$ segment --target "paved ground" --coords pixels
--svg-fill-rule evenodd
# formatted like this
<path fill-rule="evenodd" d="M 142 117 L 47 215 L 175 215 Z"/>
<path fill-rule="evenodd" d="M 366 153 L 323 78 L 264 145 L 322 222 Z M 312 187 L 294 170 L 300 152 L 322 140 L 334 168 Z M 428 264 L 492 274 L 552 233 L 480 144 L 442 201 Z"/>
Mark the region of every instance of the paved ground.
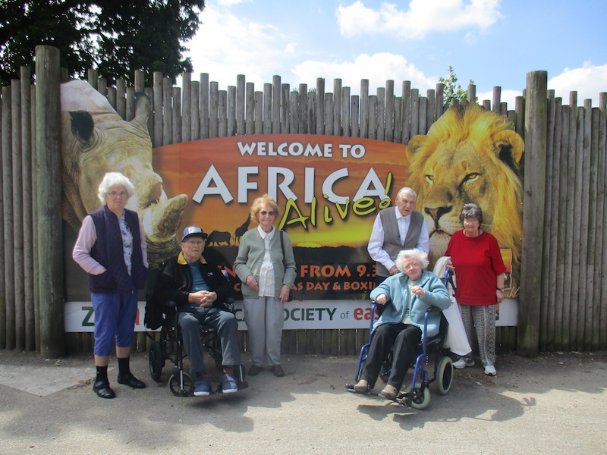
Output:
<path fill-rule="evenodd" d="M 343 385 L 351 380 L 355 362 L 353 357 L 288 356 L 283 359 L 287 377 L 276 379 L 268 371 L 249 379 L 250 387 L 231 397 L 175 398 L 166 387 L 167 367 L 161 384 L 156 385 L 149 377 L 146 356 L 139 355 L 133 359 L 133 371 L 148 383 L 148 388 L 136 391 L 115 384 L 118 397 L 112 401 L 96 398 L 91 389 L 93 367 L 90 359 L 70 358 L 57 361 L 45 361 L 34 355 L 0 351 L 0 454 L 99 454 L 304 453 L 396 453 L 410 450 L 420 454 L 461 453 L 547 454 L 564 453 L 586 454 L 605 453 L 607 445 L 607 356 L 586 354 L 546 355 L 531 359 L 514 356 L 499 357 L 497 378 L 487 378 L 478 367 L 457 372 L 454 387 L 446 397 L 433 394 L 430 408 L 419 412 L 376 398 L 345 393 Z M 109 373 L 115 379 L 116 369 Z"/>

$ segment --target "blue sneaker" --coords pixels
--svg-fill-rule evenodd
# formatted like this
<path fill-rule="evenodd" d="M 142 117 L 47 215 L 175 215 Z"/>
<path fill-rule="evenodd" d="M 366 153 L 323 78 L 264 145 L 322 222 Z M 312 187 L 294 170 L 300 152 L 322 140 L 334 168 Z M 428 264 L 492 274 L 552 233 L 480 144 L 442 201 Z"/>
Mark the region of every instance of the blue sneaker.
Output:
<path fill-rule="evenodd" d="M 222 388 L 222 393 L 226 394 L 235 393 L 238 391 L 238 386 L 237 382 L 233 376 L 226 374 L 223 377 L 221 386 Z"/>
<path fill-rule="evenodd" d="M 197 379 L 194 383 L 195 386 L 193 394 L 194 396 L 199 397 L 209 396 L 210 394 L 210 386 L 208 378 L 200 378 L 202 379 Z"/>

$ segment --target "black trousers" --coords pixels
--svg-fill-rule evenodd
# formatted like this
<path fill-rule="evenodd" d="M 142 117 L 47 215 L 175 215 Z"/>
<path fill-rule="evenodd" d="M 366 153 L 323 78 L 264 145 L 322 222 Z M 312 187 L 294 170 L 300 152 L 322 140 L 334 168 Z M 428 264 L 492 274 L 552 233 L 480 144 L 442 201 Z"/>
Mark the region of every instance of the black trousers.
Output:
<path fill-rule="evenodd" d="M 416 348 L 420 341 L 422 333 L 421 329 L 416 326 L 402 323 L 387 323 L 379 326 L 373 335 L 367 358 L 365 367 L 362 378 L 368 381 L 370 387 L 373 388 L 380 372 L 380 368 L 392 349 L 393 357 L 390 375 L 387 382 L 398 390 L 402 385 L 406 373 L 416 354 Z"/>

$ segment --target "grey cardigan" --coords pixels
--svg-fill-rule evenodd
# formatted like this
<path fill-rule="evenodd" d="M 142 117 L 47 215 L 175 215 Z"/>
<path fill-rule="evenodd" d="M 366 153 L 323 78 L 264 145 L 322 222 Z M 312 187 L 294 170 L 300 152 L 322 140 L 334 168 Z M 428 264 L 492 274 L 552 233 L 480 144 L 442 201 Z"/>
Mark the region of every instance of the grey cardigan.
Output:
<path fill-rule="evenodd" d="M 259 274 L 265 253 L 265 245 L 257 227 L 246 232 L 243 236 L 240 241 L 237 257 L 234 262 L 234 269 L 242 284 L 241 289 L 244 298 L 258 298 L 258 293 L 245 284 L 248 276 L 253 275 L 259 282 Z M 281 286 L 286 285 L 290 287 L 294 282 L 296 278 L 296 267 L 292 245 L 290 240 L 287 234 L 275 228 L 275 231 L 270 243 L 270 255 L 274 270 L 275 286 L 275 296 L 279 295 Z M 281 234 L 283 237 L 285 254 L 284 263 L 280 240 Z"/>

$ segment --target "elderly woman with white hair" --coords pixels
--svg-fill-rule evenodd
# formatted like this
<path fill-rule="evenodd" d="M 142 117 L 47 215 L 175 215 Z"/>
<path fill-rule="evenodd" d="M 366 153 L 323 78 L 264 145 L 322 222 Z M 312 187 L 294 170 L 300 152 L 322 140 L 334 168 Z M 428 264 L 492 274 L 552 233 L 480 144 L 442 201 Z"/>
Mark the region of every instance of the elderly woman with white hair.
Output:
<path fill-rule="evenodd" d="M 370 296 L 379 305 L 383 306 L 383 311 L 373 327 L 372 338 L 365 366 L 360 379 L 353 387 L 353 391 L 360 393 L 368 393 L 374 386 L 383 363 L 391 351 L 393 352 L 392 368 L 386 385 L 379 394 L 385 398 L 393 400 L 397 397 L 407 371 L 416 355 L 416 348 L 421 339 L 425 314 L 428 309 L 434 307 L 438 310 L 429 314 L 426 336 L 435 336 L 438 332 L 440 324 L 440 310 L 448 308 L 450 304 L 450 298 L 447 289 L 439 278 L 431 272 L 425 270 L 428 265 L 428 254 L 418 249 L 401 250 L 395 262 L 400 272 L 389 277 L 371 292 Z"/>
<path fill-rule="evenodd" d="M 134 194 L 134 186 L 127 177 L 117 172 L 108 172 L 104 177 L 98 189 L 98 197 L 104 205 L 84 218 L 73 252 L 73 258 L 88 274 L 91 299 L 95 315 L 94 336 L 94 355 L 96 374 L 93 390 L 100 398 L 112 399 L 116 395 L 110 386 L 107 374 L 110 355 L 115 344 L 118 363 L 118 373 L 117 382 L 133 388 L 144 388 L 145 384 L 131 373 L 129 363 L 138 300 L 137 291 L 143 289 L 147 272 L 147 252 L 145 234 L 136 212 L 126 209 L 127 200 Z"/>

